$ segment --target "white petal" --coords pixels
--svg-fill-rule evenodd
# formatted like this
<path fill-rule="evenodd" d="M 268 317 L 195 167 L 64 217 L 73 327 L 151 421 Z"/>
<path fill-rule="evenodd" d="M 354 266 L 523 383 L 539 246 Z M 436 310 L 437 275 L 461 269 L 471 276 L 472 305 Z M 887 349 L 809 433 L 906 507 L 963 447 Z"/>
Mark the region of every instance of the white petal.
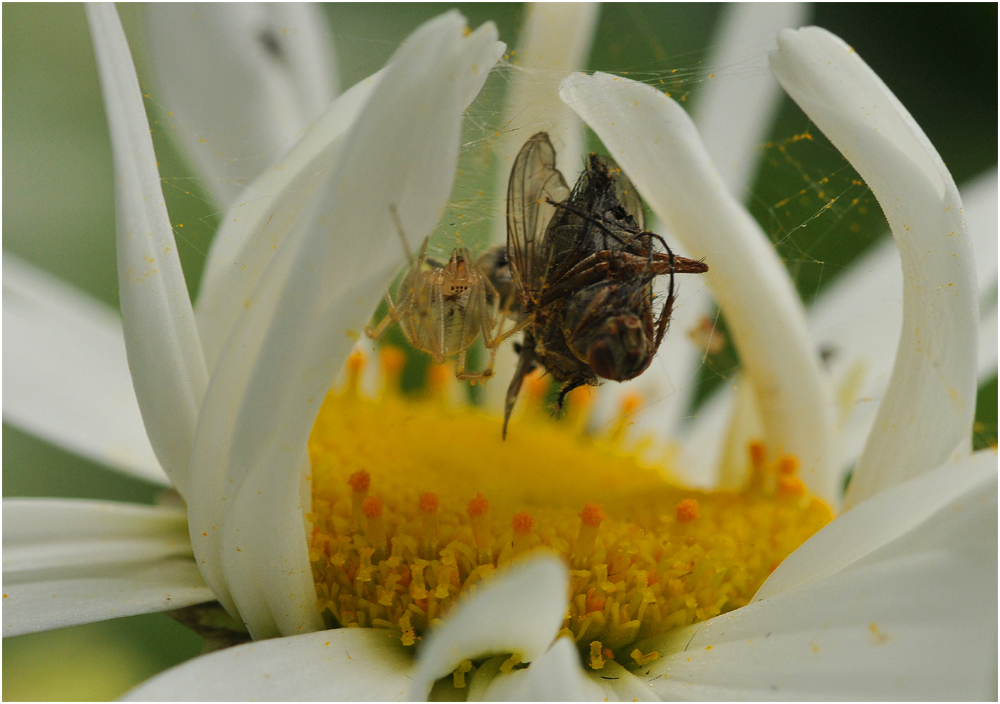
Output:
<path fill-rule="evenodd" d="M 996 304 L 996 289 L 998 265 L 998 172 L 995 168 L 963 184 L 960 190 L 967 230 L 973 247 L 981 305 L 985 308 Z M 992 294 L 992 300 L 983 300 L 987 294 Z"/>
<path fill-rule="evenodd" d="M 132 386 L 119 317 L 113 310 L 7 253 L 3 258 L 3 294 L 4 366 L 3 419 L 66 449 L 131 475 L 162 485 L 169 483 L 150 446 Z"/>
<path fill-rule="evenodd" d="M 658 649 L 662 656 L 648 667 L 650 684 L 661 697 L 725 699 L 977 699 L 994 696 L 997 636 L 996 565 L 997 478 L 995 453 L 985 451 L 959 465 L 945 467 L 877 495 L 836 519 L 781 565 L 750 606 L 679 631 L 643 648 Z"/>
<path fill-rule="evenodd" d="M 775 46 L 775 37 L 781 28 L 802 26 L 810 13 L 808 3 L 737 3 L 724 6 L 722 21 L 713 38 L 710 57 L 704 64 L 705 85 L 698 93 L 693 116 L 708 153 L 718 168 L 720 177 L 737 199 L 744 201 L 760 160 L 759 147 L 766 139 L 781 101 L 781 90 L 767 68 L 767 52 Z"/>
<path fill-rule="evenodd" d="M 124 699 L 132 701 L 402 701 L 409 685 L 408 673 L 412 662 L 407 652 L 386 630 L 347 628 L 244 644 L 199 657 L 168 670 L 130 691 Z"/>
<path fill-rule="evenodd" d="M 834 385 L 838 408 L 838 439 L 835 464 L 841 476 L 857 462 L 873 424 L 878 408 L 887 388 L 896 353 L 902 321 L 902 270 L 897 249 L 891 240 L 886 238 L 857 260 L 822 293 L 810 310 L 809 327 L 818 348 L 829 351 L 827 370 Z"/>
<path fill-rule="evenodd" d="M 741 379 L 737 377 L 728 380 L 700 405 L 688 424 L 682 427 L 682 433 L 679 437 L 681 443 L 681 452 L 677 459 L 678 470 L 687 479 L 698 478 L 692 486 L 703 488 L 711 488 L 717 485 L 727 439 L 727 431 L 732 421 L 733 412 Z"/>
<path fill-rule="evenodd" d="M 936 521 L 958 521 L 955 513 L 969 506 L 972 496 L 984 492 L 983 486 L 996 485 L 997 454 L 990 450 L 984 450 L 956 465 L 946 465 L 928 474 L 880 493 L 844 513 L 788 557 L 769 578 L 754 597 L 755 601 L 831 576 L 861 561 L 874 559 L 873 555 L 901 541 L 913 541 L 913 531 L 935 531 Z M 970 542 L 976 543 L 989 537 L 984 535 Z M 946 526 L 940 529 L 945 532 L 954 528 Z M 899 550 L 898 545 L 890 550 Z"/>
<path fill-rule="evenodd" d="M 488 659 L 478 665 L 467 683 L 466 701 L 483 701 L 492 681 L 501 675 L 500 668 L 508 659 L 509 655 L 500 655 Z"/>
<path fill-rule="evenodd" d="M 797 31 L 786 30 L 779 34 L 779 49 L 771 55 L 772 69 L 783 87 L 863 177 L 879 201 L 901 253 L 904 280 L 902 332 L 893 373 L 871 435 L 855 471 L 845 502 L 849 506 L 881 490 L 938 466 L 960 446 L 968 453 L 970 430 L 975 411 L 978 302 L 975 267 L 969 238 L 965 234 L 961 200 L 947 168 L 912 117 L 851 47 L 824 29 L 812 27 Z"/>
<path fill-rule="evenodd" d="M 102 573 L 92 573 L 84 576 L 4 585 L 3 632 L 5 637 L 61 628 L 128 616 L 166 611 L 214 600 L 214 596 L 205 583 L 193 560 L 176 558 L 124 566 L 118 565 Z"/>
<path fill-rule="evenodd" d="M 107 573 L 111 565 L 150 562 L 173 557 L 190 557 L 192 553 L 185 512 L 180 509 L 72 499 L 3 499 L 3 573 L 5 586 L 17 583 L 75 576 L 94 571 Z"/>
<path fill-rule="evenodd" d="M 564 637 L 557 640 L 550 649 L 525 669 L 516 670 L 507 675 L 501 674 L 494 679 L 485 693 L 484 701 L 602 701 L 606 699 L 603 689 L 586 676 L 580 664 L 580 658 L 572 639 Z"/>
<path fill-rule="evenodd" d="M 744 486 L 749 479 L 748 468 L 748 452 L 750 443 L 765 436 L 762 419 L 758 403 L 758 396 L 751 380 L 745 374 L 734 377 L 728 386 L 735 387 L 735 397 L 726 432 L 722 459 L 719 466 L 718 487 L 735 491 Z"/>
<path fill-rule="evenodd" d="M 614 661 L 608 659 L 601 670 L 587 672 L 591 680 L 600 686 L 606 693 L 604 700 L 628 702 L 645 701 L 661 701 L 646 682 L 644 677 L 637 676 Z"/>
<path fill-rule="evenodd" d="M 826 368 L 834 383 L 839 413 L 839 430 L 836 448 L 840 476 L 855 465 L 871 430 L 878 408 L 888 385 L 902 322 L 902 270 L 897 249 L 888 238 L 874 246 L 824 290 L 809 312 L 809 327 L 818 347 L 831 352 Z M 995 291 L 997 183 L 995 170 L 978 178 L 961 189 L 970 236 L 973 240 L 980 287 L 980 299 Z M 996 333 L 989 330 L 990 312 L 985 310 L 981 323 L 978 379 L 982 382 L 996 370 Z"/>
<path fill-rule="evenodd" d="M 967 231 L 973 243 L 979 290 L 980 314 L 979 349 L 977 359 L 977 377 L 980 384 L 996 374 L 998 357 L 997 302 L 998 228 L 998 194 L 997 171 L 994 169 L 965 184 L 960 192 L 967 222 Z"/>
<path fill-rule="evenodd" d="M 995 304 L 990 311 L 984 312 L 980 322 L 978 360 L 977 378 L 981 384 L 997 373 L 998 357 L 998 313 L 997 308 Z"/>
<path fill-rule="evenodd" d="M 186 494 L 188 462 L 198 411 L 207 383 L 207 374 L 194 318 L 163 197 L 141 93 L 128 46 L 114 4 L 87 5 L 87 9 L 109 125 L 115 169 L 119 288 L 127 354 L 137 397 L 149 438 L 159 461 L 180 493 Z"/>
<path fill-rule="evenodd" d="M 435 680 L 450 673 L 464 660 L 495 654 L 518 653 L 523 662 L 531 662 L 543 655 L 552 643 L 562 624 L 568 604 L 568 574 L 562 562 L 554 557 L 543 555 L 513 565 L 482 586 L 452 611 L 442 624 L 428 634 L 419 655 L 413 678 L 411 698 L 424 698 Z M 579 669 L 579 659 L 574 650 L 575 666 Z"/>
<path fill-rule="evenodd" d="M 268 168 L 244 191 L 242 202 L 227 213 L 212 244 L 196 308 L 198 322 L 208 366 L 213 369 L 237 319 L 253 296 L 260 279 L 288 232 L 342 151 L 346 134 L 380 80 L 383 71 L 359 83 L 338 98 L 287 155 L 277 164 Z"/>
<path fill-rule="evenodd" d="M 277 160 L 327 107 L 337 92 L 336 64 L 323 11 L 316 5 L 243 3 L 198 4 L 168 4 L 148 6 L 148 34 L 158 91 L 157 101 L 167 113 L 162 119 L 186 156 L 202 172 L 203 184 L 219 205 L 227 206 L 258 174 Z"/>
<path fill-rule="evenodd" d="M 192 464 L 193 491 L 189 509 L 195 552 L 221 602 L 245 621 L 255 638 L 319 629 L 301 506 L 308 504 L 306 441 L 320 403 L 364 325 L 403 258 L 389 208 L 396 206 L 408 240 L 414 245 L 435 225 L 454 178 L 462 115 L 503 49 L 491 24 L 464 37 L 465 21 L 456 13 L 447 13 L 419 28 L 400 49 L 349 132 L 343 151 L 289 236 L 284 239 L 229 340 L 204 403 Z"/>
<path fill-rule="evenodd" d="M 506 189 L 513 161 L 527 138 L 539 131 L 548 131 L 556 149 L 558 167 L 570 183 L 574 182 L 583 164 L 584 144 L 583 127 L 578 117 L 562 103 L 558 96 L 559 82 L 571 72 L 585 68 L 595 33 L 600 6 L 596 3 L 529 3 L 517 47 L 510 57 L 512 66 L 504 113 L 504 122 L 496 148 L 498 196 L 506 203 Z M 518 358 L 508 344 L 499 349 L 494 362 L 494 376 L 498 379 L 511 378 Z M 494 382 L 485 386 L 485 406 L 498 413 L 503 411 L 506 385 Z M 506 218 L 497 217 L 492 240 L 498 244 L 506 242 Z"/>
<path fill-rule="evenodd" d="M 753 381 L 768 443 L 776 453 L 792 453 L 801 458 L 805 483 L 818 495 L 831 500 L 837 494 L 833 476 L 826 466 L 832 421 L 831 401 L 806 329 L 804 310 L 789 276 L 764 233 L 723 184 L 702 145 L 694 125 L 679 105 L 649 86 L 601 73 L 590 76 L 576 74 L 564 81 L 561 96 L 594 129 L 650 205 L 694 256 L 704 256 L 710 269 L 706 277 L 727 318 L 745 370 Z"/>
<path fill-rule="evenodd" d="M 134 615 L 175 609 L 215 599 L 193 562 L 184 512 L 177 509 L 93 501 L 45 499 L 3 499 L 3 637 Z"/>

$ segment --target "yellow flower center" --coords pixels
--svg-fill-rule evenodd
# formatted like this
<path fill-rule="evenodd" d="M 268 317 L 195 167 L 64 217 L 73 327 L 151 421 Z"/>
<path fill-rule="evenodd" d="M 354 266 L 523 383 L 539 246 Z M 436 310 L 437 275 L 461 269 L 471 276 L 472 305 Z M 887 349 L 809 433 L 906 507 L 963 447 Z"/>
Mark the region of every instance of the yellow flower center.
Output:
<path fill-rule="evenodd" d="M 498 418 L 473 408 L 453 408 L 445 401 L 439 372 L 436 393 L 417 401 L 396 392 L 399 360 L 389 353 L 387 390 L 377 402 L 357 393 L 357 362 L 347 390 L 329 394 L 313 428 L 309 444 L 312 466 L 311 559 L 320 608 L 332 626 L 385 628 L 409 647 L 448 613 L 461 595 L 511 561 L 535 550 L 555 551 L 567 562 L 571 576 L 570 608 L 562 630 L 577 642 L 583 661 L 597 670 L 611 657 L 625 665 L 642 664 L 657 656 L 634 648 L 636 641 L 743 606 L 785 557 L 832 518 L 829 507 L 806 494 L 793 456 L 767 462 L 763 446 L 755 444 L 748 455 L 753 479 L 745 492 L 699 492 L 669 484 L 663 467 L 648 466 L 624 451 L 617 440 L 584 435 L 580 430 L 587 391 L 577 397 L 567 420 L 553 421 L 542 406 L 537 389 L 503 442 Z"/>

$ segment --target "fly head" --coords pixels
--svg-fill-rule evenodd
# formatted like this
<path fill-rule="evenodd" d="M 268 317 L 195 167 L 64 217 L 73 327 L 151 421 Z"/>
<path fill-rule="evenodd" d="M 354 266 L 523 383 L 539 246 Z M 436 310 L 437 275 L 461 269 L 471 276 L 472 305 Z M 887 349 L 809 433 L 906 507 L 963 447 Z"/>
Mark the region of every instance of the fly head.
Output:
<path fill-rule="evenodd" d="M 625 381 L 636 377 L 648 367 L 656 350 L 650 322 L 651 314 L 646 304 L 648 287 L 611 282 L 604 282 L 583 288 L 573 295 L 566 305 L 564 332 L 567 344 L 578 359 L 589 367 L 597 376 L 614 381 Z"/>

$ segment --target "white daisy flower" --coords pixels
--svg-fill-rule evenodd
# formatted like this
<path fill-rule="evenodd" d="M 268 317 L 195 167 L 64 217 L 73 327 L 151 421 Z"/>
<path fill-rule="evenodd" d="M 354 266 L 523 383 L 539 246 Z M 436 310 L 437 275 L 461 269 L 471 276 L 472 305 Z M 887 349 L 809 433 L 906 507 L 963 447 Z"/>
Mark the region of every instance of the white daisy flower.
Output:
<path fill-rule="evenodd" d="M 189 522 L 202 515 L 192 494 L 208 496 L 191 482 L 225 482 L 224 466 L 211 459 L 214 478 L 191 471 L 201 405 L 212 402 L 208 368 L 216 368 L 211 383 L 225 395 L 226 343 L 230 335 L 257 335 L 281 321 L 289 306 L 274 310 L 275 294 L 264 295 L 265 306 L 253 306 L 250 299 L 268 286 L 286 287 L 281 298 L 295 298 L 297 286 L 332 285 L 342 309 L 325 309 L 328 296 L 314 299 L 323 307 L 300 313 L 315 321 L 333 314 L 338 324 L 313 327 L 337 338 L 302 341 L 291 349 L 303 352 L 313 343 L 342 358 L 353 344 L 346 332 L 361 328 L 371 311 L 357 303 L 358 297 L 377 301 L 397 265 L 399 247 L 388 209 L 395 206 L 407 231 L 418 235 L 432 228 L 453 182 L 462 113 L 503 51 L 491 24 L 463 37 L 464 21 L 450 13 L 420 28 L 385 70 L 354 87 L 331 105 L 290 153 L 256 180 L 274 196 L 265 207 L 258 201 L 245 209 L 235 227 L 223 227 L 210 264 L 196 321 L 181 272 L 162 196 L 142 98 L 123 31 L 111 5 L 88 8 L 104 88 L 116 162 L 120 287 L 128 367 L 121 364 L 120 336 L 110 315 L 95 315 L 56 286 L 40 288 L 37 277 L 9 257 L 5 258 L 6 321 L 25 337 L 23 364 L 22 390 L 45 388 L 57 396 L 8 392 L 7 418 L 47 436 L 53 425 L 45 403 L 57 408 L 70 400 L 81 421 L 70 421 L 66 442 L 82 453 L 153 480 L 165 476 L 186 501 Z M 53 549 L 44 557 L 14 559 L 20 545 L 36 545 L 26 551 L 37 557 L 42 536 L 31 530 L 19 531 L 18 509 L 48 526 L 71 527 L 93 541 L 130 538 L 168 526 L 184 533 L 184 511 L 129 507 L 114 529 L 106 527 L 105 515 L 120 509 L 100 502 L 9 502 L 4 631 L 7 635 L 91 621 L 104 616 L 143 613 L 219 598 L 233 605 L 229 579 L 205 567 L 207 580 L 220 579 L 209 592 L 186 547 L 126 553 L 113 546 L 91 546 L 105 574 L 77 576 L 80 548 Z M 305 570 L 282 571 L 272 586 L 284 594 L 298 591 L 298 608 L 281 607 L 289 632 L 319 625 L 304 540 L 293 535 L 285 549 L 272 540 L 285 526 L 271 525 L 265 543 L 288 558 L 297 551 Z M 139 438 L 123 446 L 117 435 L 128 423 L 113 427 L 86 419 L 86 409 L 96 396 L 133 422 L 120 371 L 131 368 L 139 409 L 156 458 Z M 38 378 L 49 371 L 27 355 L 53 329 L 67 328 L 69 345 L 53 346 L 67 369 L 86 370 L 87 387 L 68 379 Z M 20 609 L 20 605 L 56 580 L 58 609 Z M 317 263 L 320 256 L 333 257 L 339 265 L 314 270 L 314 279 L 287 273 L 299 256 Z M 274 621 L 246 616 L 257 636 L 278 635 Z M 244 337 L 231 342 L 229 354 L 246 359 L 255 356 Z M 122 590 L 130 594 L 116 610 L 90 600 L 96 592 L 115 600 Z M 216 490 L 202 518 L 212 523 L 222 498 Z M 388 237 L 381 255 L 369 234 L 383 226 Z M 356 236 L 334 239 L 328 235 L 332 220 Z M 251 392 L 250 366 L 240 364 L 241 389 Z M 291 514 L 302 529 L 302 509 L 290 514 L 268 511 L 280 524 Z M 256 359 L 262 383 L 275 381 L 263 359 Z M 288 479 L 291 499 L 298 507 L 298 473 Z M 230 296 L 214 307 L 213 289 L 224 288 Z M 262 529 L 268 521 L 258 513 L 246 517 Z M 333 364 L 321 396 L 343 362 Z M 132 583 L 156 587 L 130 593 Z M 363 254 L 367 265 L 359 268 L 351 260 Z M 327 372 L 325 361 L 312 371 L 319 376 Z M 234 396 L 225 403 L 231 411 L 240 405 Z M 385 204 L 360 194 L 376 192 Z M 328 211 L 331 203 L 351 213 Z M 160 528 L 141 529 L 149 520 Z"/>
<path fill-rule="evenodd" d="M 460 695 L 473 699 L 979 697 L 995 688 L 996 454 L 968 451 L 976 375 L 979 292 L 958 192 L 933 148 L 885 86 L 843 42 L 815 27 L 781 34 L 771 61 L 777 79 L 869 183 L 891 222 L 904 265 L 903 333 L 892 375 L 852 483 L 851 508 L 808 540 L 831 516 L 821 498 L 835 504 L 841 463 L 832 391 L 815 355 L 807 314 L 762 232 L 729 192 L 746 174 L 746 163 L 724 163 L 721 177 L 693 124 L 676 104 L 652 88 L 607 75 L 574 75 L 562 82 L 562 99 L 592 127 L 688 253 L 710 258 L 712 290 L 728 316 L 760 416 L 763 441 L 721 474 L 750 473 L 750 487 L 738 493 L 704 493 L 665 487 L 659 472 L 621 455 L 612 441 L 585 441 L 527 410 L 511 441 L 500 443 L 493 420 L 391 392 L 392 357 L 386 358 L 387 390 L 377 403 L 356 394 L 357 365 L 346 389 L 321 400 L 398 263 L 388 211 L 397 205 L 412 245 L 433 227 L 454 176 L 460 117 L 499 54 L 491 26 L 462 37 L 462 19 L 452 13 L 419 28 L 384 71 L 340 97 L 278 165 L 257 177 L 236 224 L 221 230 L 193 313 L 175 255 L 134 70 L 114 10 L 92 8 L 91 15 L 115 146 L 124 327 L 136 393 L 155 456 L 139 441 L 122 443 L 109 429 L 88 435 L 84 421 L 63 418 L 75 434 L 52 429 L 43 397 L 19 405 L 28 426 L 87 454 L 155 477 L 161 464 L 188 506 L 184 510 L 63 501 L 5 500 L 5 635 L 218 599 L 259 641 L 195 659 L 132 691 L 137 699 L 368 699 Z M 37 339 L 63 327 L 84 354 L 58 360 L 102 371 L 109 387 L 78 392 L 128 399 L 112 351 L 115 325 L 54 286 L 44 289 L 8 258 L 5 262 L 5 316 Z M 843 325 L 843 304 L 817 304 L 812 319 Z M 583 12 L 571 26 L 588 36 L 594 19 Z M 771 35 L 788 20 L 765 14 Z M 136 417 L 125 401 L 122 428 Z M 47 369 L 25 355 L 25 369 Z M 25 392 L 46 384 L 28 378 Z"/>

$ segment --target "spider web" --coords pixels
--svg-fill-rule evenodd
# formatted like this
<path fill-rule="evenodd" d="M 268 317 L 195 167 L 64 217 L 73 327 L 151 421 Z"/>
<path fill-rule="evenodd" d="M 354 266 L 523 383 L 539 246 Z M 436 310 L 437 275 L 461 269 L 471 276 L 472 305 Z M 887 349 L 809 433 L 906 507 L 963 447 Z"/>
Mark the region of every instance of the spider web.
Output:
<path fill-rule="evenodd" d="M 856 173 L 800 112 L 787 105 L 770 139 L 758 145 L 759 172 L 746 203 L 769 237 L 805 300 L 813 298 L 833 276 L 886 229 L 873 197 Z M 506 181 L 499 177 L 498 148 L 515 131 L 526 139 L 535 130 L 504 113 L 505 99 L 513 80 L 553 82 L 553 75 L 520 67 L 515 52 L 510 52 L 493 71 L 484 89 L 467 111 L 455 186 L 438 226 L 430 236 L 428 256 L 446 260 L 454 246 L 466 246 L 478 255 L 492 244 L 505 218 Z M 146 96 L 162 177 L 162 183 L 191 290 L 194 296 L 214 232 L 228 211 L 214 205 L 197 177 L 192 175 L 170 144 L 170 132 L 175 129 L 169 109 L 148 92 Z M 694 50 L 668 55 L 659 44 L 653 44 L 653 59 L 626 65 L 616 73 L 652 85 L 688 109 L 706 80 L 737 80 L 765 69 L 758 66 L 734 66 L 716 76 L 701 66 L 701 51 Z M 738 358 L 726 329 L 723 313 L 710 314 L 711 326 L 701 333 L 710 340 L 698 370 L 697 404 L 738 369 Z M 427 366 L 418 355 L 411 355 L 406 385 L 418 390 Z M 605 152 L 599 141 L 590 133 L 589 148 Z M 406 346 L 404 337 L 391 333 L 389 343 Z M 633 20 L 641 27 L 639 10 L 632 9 Z M 687 331 L 673 330 L 672 336 L 686 336 Z M 375 316 L 384 315 L 384 305 Z M 616 54 L 614 43 L 608 53 Z"/>
<path fill-rule="evenodd" d="M 860 255 L 889 232 L 876 200 L 857 173 L 790 100 L 785 99 L 769 135 L 757 145 L 757 173 L 743 201 L 765 232 L 807 306 Z M 428 255 L 446 261 L 454 246 L 468 247 L 477 256 L 496 243 L 496 233 L 502 230 L 505 214 L 506 179 L 502 177 L 497 155 L 500 145 L 515 136 L 525 139 L 535 130 L 505 114 L 505 99 L 513 80 L 552 82 L 553 75 L 521 68 L 515 52 L 509 52 L 493 71 L 480 95 L 466 112 L 458 169 L 452 194 L 438 226 L 430 236 Z M 651 20 L 642 8 L 631 6 L 603 14 L 589 68 L 610 71 L 653 86 L 690 110 L 707 80 L 737 81 L 768 70 L 760 60 L 761 47 L 747 47 L 747 56 L 758 56 L 711 73 L 702 64 L 707 52 L 708 29 L 682 35 L 665 29 L 664 20 Z M 146 95 L 165 193 L 192 295 L 196 295 L 201 271 L 215 231 L 227 211 L 214 205 L 199 182 L 169 145 L 169 109 Z M 693 338 L 702 348 L 689 415 L 740 367 L 722 311 L 707 313 L 698 330 L 672 329 L 665 344 L 690 344 Z M 409 349 L 403 387 L 418 393 L 427 379 L 428 356 Z M 978 444 L 996 442 L 996 421 L 977 424 Z M 468 368 L 477 369 L 486 356 L 480 343 L 469 354 Z M 384 341 L 406 348 L 406 341 L 395 326 Z M 368 47 L 384 53 L 391 50 L 390 43 L 380 40 Z M 591 133 L 588 146 L 595 151 L 606 152 Z M 480 388 L 471 387 L 468 395 L 473 402 L 480 401 Z M 671 52 L 665 49 L 664 32 L 679 49 Z M 714 10 L 705 9 L 705 27 L 711 27 Z M 384 303 L 375 314 L 376 321 L 386 312 Z"/>

